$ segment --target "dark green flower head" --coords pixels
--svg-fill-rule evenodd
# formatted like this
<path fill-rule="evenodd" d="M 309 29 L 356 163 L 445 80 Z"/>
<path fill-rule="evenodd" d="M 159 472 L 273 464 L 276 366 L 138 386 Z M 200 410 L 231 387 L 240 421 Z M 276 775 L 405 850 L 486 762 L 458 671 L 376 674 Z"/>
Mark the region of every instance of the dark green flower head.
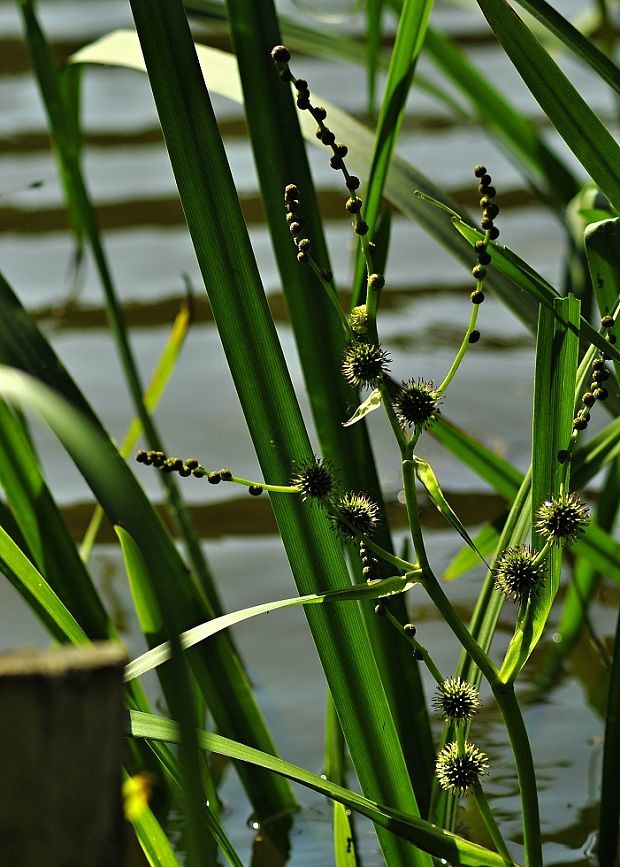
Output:
<path fill-rule="evenodd" d="M 579 497 L 571 492 L 559 494 L 541 505 L 536 513 L 534 527 L 535 531 L 551 544 L 562 545 L 571 545 L 584 530 L 590 518 L 588 508 Z"/>
<path fill-rule="evenodd" d="M 436 776 L 440 786 L 445 790 L 460 796 L 464 794 L 479 782 L 479 777 L 488 773 L 488 757 L 470 742 L 466 741 L 461 756 L 457 742 L 448 743 L 438 755 L 436 762 Z"/>
<path fill-rule="evenodd" d="M 339 517 L 334 515 L 330 516 L 332 527 L 345 542 L 354 542 L 356 538 L 356 532 L 368 536 L 372 536 L 380 524 L 379 509 L 376 503 L 372 499 L 362 494 L 349 492 L 342 495 L 335 504 L 346 522 Z"/>
<path fill-rule="evenodd" d="M 337 475 L 331 463 L 327 460 L 317 458 L 303 462 L 296 468 L 290 483 L 300 488 L 302 499 L 326 500 L 334 493 L 337 485 Z"/>
<path fill-rule="evenodd" d="M 545 563 L 536 564 L 536 555 L 529 546 L 521 545 L 502 550 L 496 559 L 493 569 L 493 576 L 496 588 L 508 598 L 517 601 L 522 601 L 537 592 L 545 577 Z"/>
<path fill-rule="evenodd" d="M 396 395 L 393 402 L 395 411 L 400 424 L 404 427 L 409 427 L 413 426 L 418 429 L 431 427 L 436 421 L 440 413 L 438 406 L 440 399 L 440 394 L 435 390 L 433 382 L 418 378 L 403 382 L 401 388 Z"/>
<path fill-rule="evenodd" d="M 364 342 L 352 342 L 346 349 L 343 357 L 342 372 L 348 383 L 356 388 L 367 387 L 374 388 L 378 386 L 382 380 L 389 360 L 388 354 L 376 345 Z"/>
<path fill-rule="evenodd" d="M 439 686 L 433 700 L 433 704 L 437 713 L 441 715 L 445 722 L 450 721 L 457 723 L 470 720 L 478 711 L 481 705 L 477 689 L 470 683 L 458 677 L 447 679 Z"/>

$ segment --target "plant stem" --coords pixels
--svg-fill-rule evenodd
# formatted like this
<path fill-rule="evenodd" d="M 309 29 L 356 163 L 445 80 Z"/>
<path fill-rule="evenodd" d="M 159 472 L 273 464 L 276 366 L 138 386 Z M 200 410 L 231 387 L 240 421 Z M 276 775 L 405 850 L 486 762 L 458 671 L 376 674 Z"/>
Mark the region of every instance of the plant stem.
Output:
<path fill-rule="evenodd" d="M 439 393 L 443 393 L 450 383 L 458 370 L 465 353 L 469 346 L 469 336 L 475 328 L 477 320 L 479 305 L 473 303 L 469 324 L 461 345 L 449 370 L 443 381 L 436 391 Z M 481 289 L 482 281 L 478 281 L 477 289 Z"/>
<path fill-rule="evenodd" d="M 509 864 L 514 863 L 509 853 L 502 835 L 485 795 L 479 782 L 473 786 L 471 791 L 486 828 L 492 840 L 497 852 L 504 857 Z"/>
<path fill-rule="evenodd" d="M 419 512 L 417 502 L 415 466 L 411 460 L 402 460 L 402 466 L 403 484 L 410 531 L 416 554 L 419 563 L 422 568 L 430 573 L 430 568 L 423 539 L 419 517 Z"/>

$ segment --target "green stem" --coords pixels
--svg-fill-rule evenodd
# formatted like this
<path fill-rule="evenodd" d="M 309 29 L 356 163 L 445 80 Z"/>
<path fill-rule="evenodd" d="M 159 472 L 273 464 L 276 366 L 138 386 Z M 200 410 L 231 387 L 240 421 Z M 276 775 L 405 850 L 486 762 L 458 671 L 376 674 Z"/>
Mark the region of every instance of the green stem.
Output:
<path fill-rule="evenodd" d="M 405 432 L 402 428 L 398 420 L 392 404 L 388 390 L 384 382 L 379 386 L 382 398 L 384 408 L 401 452 L 401 457 L 405 458 L 407 445 L 407 436 Z"/>
<path fill-rule="evenodd" d="M 415 466 L 411 460 L 402 460 L 402 466 L 403 484 L 410 531 L 416 554 L 419 563 L 422 568 L 430 572 L 430 568 L 423 539 L 419 516 L 417 501 Z"/>
<path fill-rule="evenodd" d="M 490 683 L 510 739 L 516 770 L 522 809 L 523 832 L 525 855 L 525 867 L 543 867 L 537 785 L 531 748 L 523 719 L 512 684 L 502 684 L 496 681 Z"/>
<path fill-rule="evenodd" d="M 386 604 L 385 609 L 385 616 L 398 630 L 413 647 L 417 653 L 419 658 L 426 666 L 430 674 L 439 685 L 443 684 L 445 679 L 433 661 L 427 648 L 418 642 L 415 637 L 409 635 L 403 626 L 391 612 Z"/>
<path fill-rule="evenodd" d="M 436 391 L 440 394 L 443 393 L 454 377 L 460 365 L 467 350 L 470 345 L 469 340 L 470 335 L 475 328 L 477 320 L 479 305 L 473 303 L 469 324 L 461 345 L 449 370 L 443 381 Z M 478 281 L 477 289 L 481 289 L 482 281 Z"/>
<path fill-rule="evenodd" d="M 351 340 L 353 336 L 352 330 L 348 320 L 342 309 L 338 296 L 334 288 L 324 277 L 321 270 L 315 260 L 309 255 L 308 263 L 321 285 L 336 311 L 347 340 Z"/>
<path fill-rule="evenodd" d="M 498 825 L 492 812 L 489 807 L 486 797 L 479 782 L 472 787 L 471 791 L 482 819 L 489 834 L 498 853 L 510 864 L 514 863 L 509 853 Z"/>

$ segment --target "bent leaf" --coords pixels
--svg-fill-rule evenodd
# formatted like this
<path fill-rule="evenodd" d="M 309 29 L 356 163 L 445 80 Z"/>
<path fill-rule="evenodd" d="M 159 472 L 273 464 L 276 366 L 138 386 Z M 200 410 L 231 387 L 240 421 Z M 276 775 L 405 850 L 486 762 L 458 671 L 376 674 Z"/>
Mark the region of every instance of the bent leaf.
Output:
<path fill-rule="evenodd" d="M 344 427 L 349 427 L 362 419 L 371 412 L 379 408 L 382 403 L 382 397 L 380 389 L 374 389 L 371 393 L 360 405 L 349 419 L 341 425 Z"/>

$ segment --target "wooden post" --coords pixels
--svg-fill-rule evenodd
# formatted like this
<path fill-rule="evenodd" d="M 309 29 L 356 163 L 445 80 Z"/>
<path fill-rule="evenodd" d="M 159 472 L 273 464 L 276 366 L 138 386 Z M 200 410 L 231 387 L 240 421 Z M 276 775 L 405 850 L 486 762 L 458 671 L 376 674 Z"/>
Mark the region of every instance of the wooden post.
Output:
<path fill-rule="evenodd" d="M 23 651 L 0 656 L 0 862 L 8 867 L 121 867 L 123 862 L 124 838 L 121 792 L 121 772 L 123 737 L 123 665 L 126 657 L 118 645 L 110 643 L 78 647 L 62 647 L 43 652 Z"/>

